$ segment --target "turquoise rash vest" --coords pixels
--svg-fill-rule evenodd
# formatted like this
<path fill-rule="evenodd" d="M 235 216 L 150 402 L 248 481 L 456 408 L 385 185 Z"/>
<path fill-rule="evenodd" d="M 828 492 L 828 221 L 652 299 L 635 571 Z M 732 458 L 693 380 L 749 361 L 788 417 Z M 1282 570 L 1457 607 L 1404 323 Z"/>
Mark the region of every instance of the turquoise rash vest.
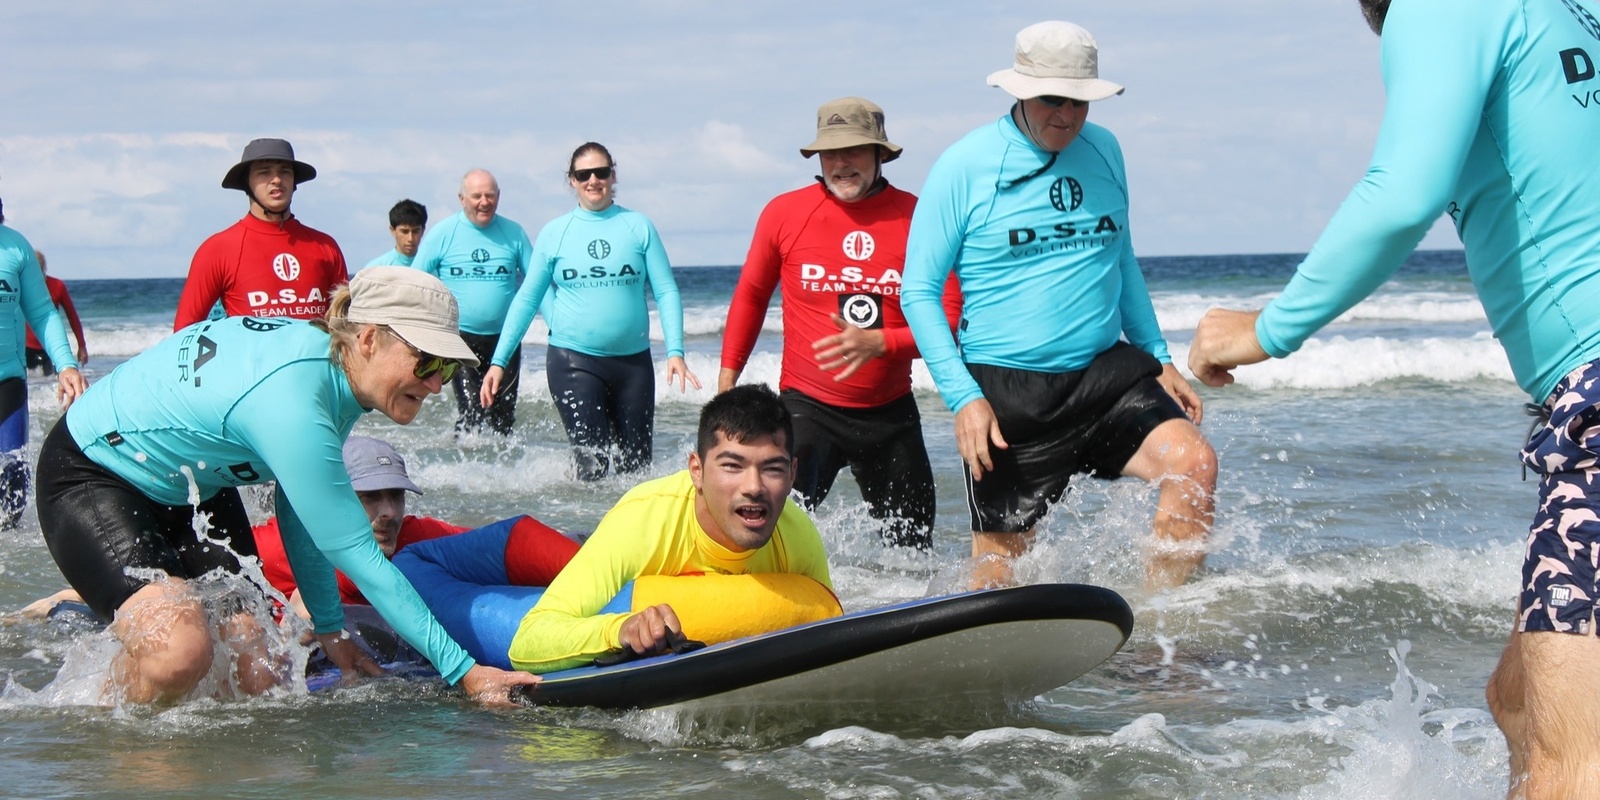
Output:
<path fill-rule="evenodd" d="M 955 412 L 983 395 L 964 363 L 1055 373 L 1084 369 L 1094 357 L 1123 338 L 1167 364 L 1171 360 L 1131 244 L 1127 184 L 1122 152 L 1112 133 L 1091 123 L 1041 173 L 1026 178 L 1050 162 L 1051 154 L 1039 148 L 1020 131 L 1009 114 L 971 133 L 943 153 L 930 172 L 911 220 L 901 306 L 920 350 L 947 406 Z M 958 275 L 964 300 L 959 351 L 939 299 L 951 269 Z"/>
<path fill-rule="evenodd" d="M 48 287 L 31 245 L 23 235 L 0 223 L 0 342 L 9 343 L 0 347 L 0 379 L 26 376 L 25 347 L 26 326 L 31 324 L 58 370 L 78 367 L 61 317 L 51 299 Z"/>
<path fill-rule="evenodd" d="M 458 301 L 460 318 L 459 327 L 462 332 L 485 336 L 498 335 L 505 322 L 508 307 L 528 269 L 533 248 L 523 228 L 517 223 L 497 214 L 486 227 L 478 228 L 459 211 L 427 230 L 410 265 L 436 276 L 449 288 Z"/>
<path fill-rule="evenodd" d="M 279 318 L 234 317 L 192 324 L 121 365 L 96 383 L 68 410 L 65 421 L 74 440 L 88 457 L 158 503 L 177 506 L 208 499 L 224 488 L 277 480 L 276 509 L 285 549 L 317 633 L 333 633 L 343 628 L 343 613 L 333 568 L 345 572 L 397 632 L 427 657 L 447 680 L 455 682 L 475 663 L 442 629 L 408 582 L 382 554 L 343 463 L 342 443 L 365 410 L 358 402 L 342 369 L 329 360 L 329 335 L 307 323 Z"/>
<path fill-rule="evenodd" d="M 649 319 L 644 285 L 647 281 L 656 304 L 669 358 L 683 355 L 683 312 L 681 298 L 664 248 L 653 224 L 643 215 L 614 204 L 597 213 L 579 208 L 546 224 L 538 235 L 528 276 L 514 298 L 491 363 L 505 367 L 542 303 L 550 329 L 549 345 L 600 357 L 630 356 L 649 349 Z"/>
<path fill-rule="evenodd" d="M 1392 4 L 1382 34 L 1383 77 L 1387 95 L 1385 114 L 1371 163 L 1283 291 L 1262 311 L 1255 328 L 1262 347 L 1273 357 L 1285 357 L 1312 334 L 1378 288 L 1396 270 L 1441 213 L 1450 216 L 1463 244 L 1469 273 L 1520 387 L 1542 402 L 1566 373 L 1600 355 L 1600 78 L 1600 8 L 1591 0 L 1479 0 L 1467 6 L 1450 0 L 1405 0 Z"/>

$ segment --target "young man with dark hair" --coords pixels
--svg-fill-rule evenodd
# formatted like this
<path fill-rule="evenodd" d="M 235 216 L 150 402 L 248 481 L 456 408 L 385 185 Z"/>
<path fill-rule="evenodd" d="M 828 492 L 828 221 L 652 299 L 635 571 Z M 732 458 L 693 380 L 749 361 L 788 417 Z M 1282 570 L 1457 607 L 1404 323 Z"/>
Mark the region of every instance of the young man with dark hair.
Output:
<path fill-rule="evenodd" d="M 425 206 L 410 199 L 404 199 L 396 203 L 388 213 L 389 230 L 396 246 L 390 251 L 370 261 L 366 266 L 411 266 L 427 224 L 427 212 Z"/>
<path fill-rule="evenodd" d="M 333 238 L 300 222 L 289 210 L 297 188 L 318 176 L 315 167 L 296 159 L 291 144 L 283 139 L 255 139 L 246 146 L 239 162 L 229 169 L 222 180 L 222 188 L 243 191 L 250 205 L 246 216 L 228 228 L 208 238 L 194 254 L 173 323 L 175 331 L 205 319 L 220 299 L 226 316 L 286 317 L 311 320 L 325 315 L 333 288 L 348 281 L 348 270 L 342 252 Z"/>

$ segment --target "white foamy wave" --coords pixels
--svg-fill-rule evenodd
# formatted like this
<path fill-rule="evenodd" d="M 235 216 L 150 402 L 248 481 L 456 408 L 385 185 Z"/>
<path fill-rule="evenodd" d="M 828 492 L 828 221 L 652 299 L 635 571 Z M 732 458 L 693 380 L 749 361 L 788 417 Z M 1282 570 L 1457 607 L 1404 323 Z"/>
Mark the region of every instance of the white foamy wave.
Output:
<path fill-rule="evenodd" d="M 1407 340 L 1381 337 L 1310 339 L 1300 351 L 1288 357 L 1239 368 L 1233 372 L 1238 385 L 1259 389 L 1340 389 L 1369 385 L 1389 380 L 1416 379 L 1453 383 L 1470 383 L 1488 380 L 1511 382 L 1515 381 L 1502 347 L 1486 332 L 1467 338 L 1430 338 Z M 1187 375 L 1188 345 L 1170 344 L 1173 360 Z"/>
<path fill-rule="evenodd" d="M 1336 319 L 1334 324 L 1359 321 L 1374 322 L 1469 323 L 1487 321 L 1480 301 L 1470 294 L 1436 291 L 1397 291 L 1376 293 Z M 1273 299 L 1277 292 L 1252 294 L 1218 295 L 1187 293 L 1155 293 L 1151 296 L 1163 331 L 1192 331 L 1206 311 L 1212 308 L 1260 309 Z"/>
<path fill-rule="evenodd" d="M 172 334 L 171 327 L 160 325 L 111 325 L 107 326 L 93 326 L 86 329 L 85 334 L 91 358 L 91 366 L 96 356 L 109 356 L 121 359 L 130 358 L 153 346 Z"/>
<path fill-rule="evenodd" d="M 691 306 L 684 309 L 683 333 L 686 338 L 699 337 L 720 337 L 725 329 L 727 308 L 720 306 Z M 543 345 L 548 343 L 549 329 L 543 317 L 535 318 L 522 340 L 524 344 Z M 763 332 L 769 334 L 782 334 L 781 309 L 776 304 L 769 310 L 762 327 Z M 654 342 L 666 342 L 658 311 L 652 310 L 650 314 L 650 340 Z"/>
<path fill-rule="evenodd" d="M 657 405 L 672 403 L 689 403 L 699 406 L 715 396 L 721 358 L 714 354 L 691 353 L 685 355 L 685 364 L 700 382 L 699 389 L 691 385 L 684 387 L 675 381 L 669 384 L 665 359 L 657 359 L 655 363 L 656 377 L 655 394 Z M 542 367 L 529 367 L 525 357 L 518 388 L 518 403 L 549 401 L 548 372 Z M 740 383 L 765 382 L 776 390 L 779 358 L 774 354 L 756 354 L 740 379 Z M 763 363 L 770 359 L 770 369 Z"/>

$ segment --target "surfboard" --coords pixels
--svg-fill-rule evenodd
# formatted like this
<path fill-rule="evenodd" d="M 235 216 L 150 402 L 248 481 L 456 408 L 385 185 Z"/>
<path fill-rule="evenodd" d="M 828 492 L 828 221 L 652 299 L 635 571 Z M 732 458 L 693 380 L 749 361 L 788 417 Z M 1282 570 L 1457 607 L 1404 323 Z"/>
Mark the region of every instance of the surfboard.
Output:
<path fill-rule="evenodd" d="M 678 654 L 647 658 L 611 666 L 579 668 L 546 674 L 538 685 L 520 691 L 520 701 L 532 705 L 634 709 L 686 704 L 705 709 L 778 705 L 928 703 L 962 700 L 979 707 L 1025 701 L 1075 680 L 1115 654 L 1132 634 L 1133 614 L 1126 601 L 1110 589 L 1082 584 L 1039 584 L 923 599 L 877 608 Z"/>
<path fill-rule="evenodd" d="M 538 685 L 519 690 L 515 698 L 526 705 L 592 707 L 617 710 L 686 706 L 699 710 L 800 706 L 964 704 L 972 708 L 996 708 L 1023 702 L 1070 683 L 1112 657 L 1132 634 L 1134 613 L 1123 598 L 1108 588 L 1081 584 L 1037 584 L 921 599 L 867 610 L 682 653 L 548 673 Z M 396 675 L 429 679 L 438 673 L 415 664 L 421 660 L 369 606 L 346 606 L 347 623 L 367 650 Z M 313 692 L 338 686 L 338 672 L 329 665 L 313 663 L 306 683 Z M 60 614 L 89 613 L 81 604 L 62 604 Z"/>

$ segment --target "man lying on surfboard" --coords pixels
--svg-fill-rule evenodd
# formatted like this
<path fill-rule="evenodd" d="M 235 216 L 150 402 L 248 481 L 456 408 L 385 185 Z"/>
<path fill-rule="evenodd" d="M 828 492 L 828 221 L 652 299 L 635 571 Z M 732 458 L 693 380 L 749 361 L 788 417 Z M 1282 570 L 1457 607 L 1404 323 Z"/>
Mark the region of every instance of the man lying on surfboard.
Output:
<path fill-rule="evenodd" d="M 598 656 L 663 654 L 689 638 L 719 639 L 699 632 L 669 597 L 714 598 L 712 615 L 735 616 L 746 622 L 759 616 L 761 629 L 770 630 L 839 614 L 820 533 L 789 496 L 795 476 L 790 415 L 776 394 L 764 385 L 742 385 L 714 397 L 701 411 L 696 451 L 689 454 L 687 470 L 635 486 L 607 514 L 585 544 L 544 590 L 515 586 L 516 558 L 522 549 L 499 525 L 414 545 L 394 559 L 444 627 L 477 658 L 537 673 L 591 665 Z M 633 598 L 619 613 L 610 613 L 609 604 L 629 587 Z M 728 576 L 748 576 L 761 580 L 730 580 Z M 655 576 L 704 576 L 657 580 Z"/>

